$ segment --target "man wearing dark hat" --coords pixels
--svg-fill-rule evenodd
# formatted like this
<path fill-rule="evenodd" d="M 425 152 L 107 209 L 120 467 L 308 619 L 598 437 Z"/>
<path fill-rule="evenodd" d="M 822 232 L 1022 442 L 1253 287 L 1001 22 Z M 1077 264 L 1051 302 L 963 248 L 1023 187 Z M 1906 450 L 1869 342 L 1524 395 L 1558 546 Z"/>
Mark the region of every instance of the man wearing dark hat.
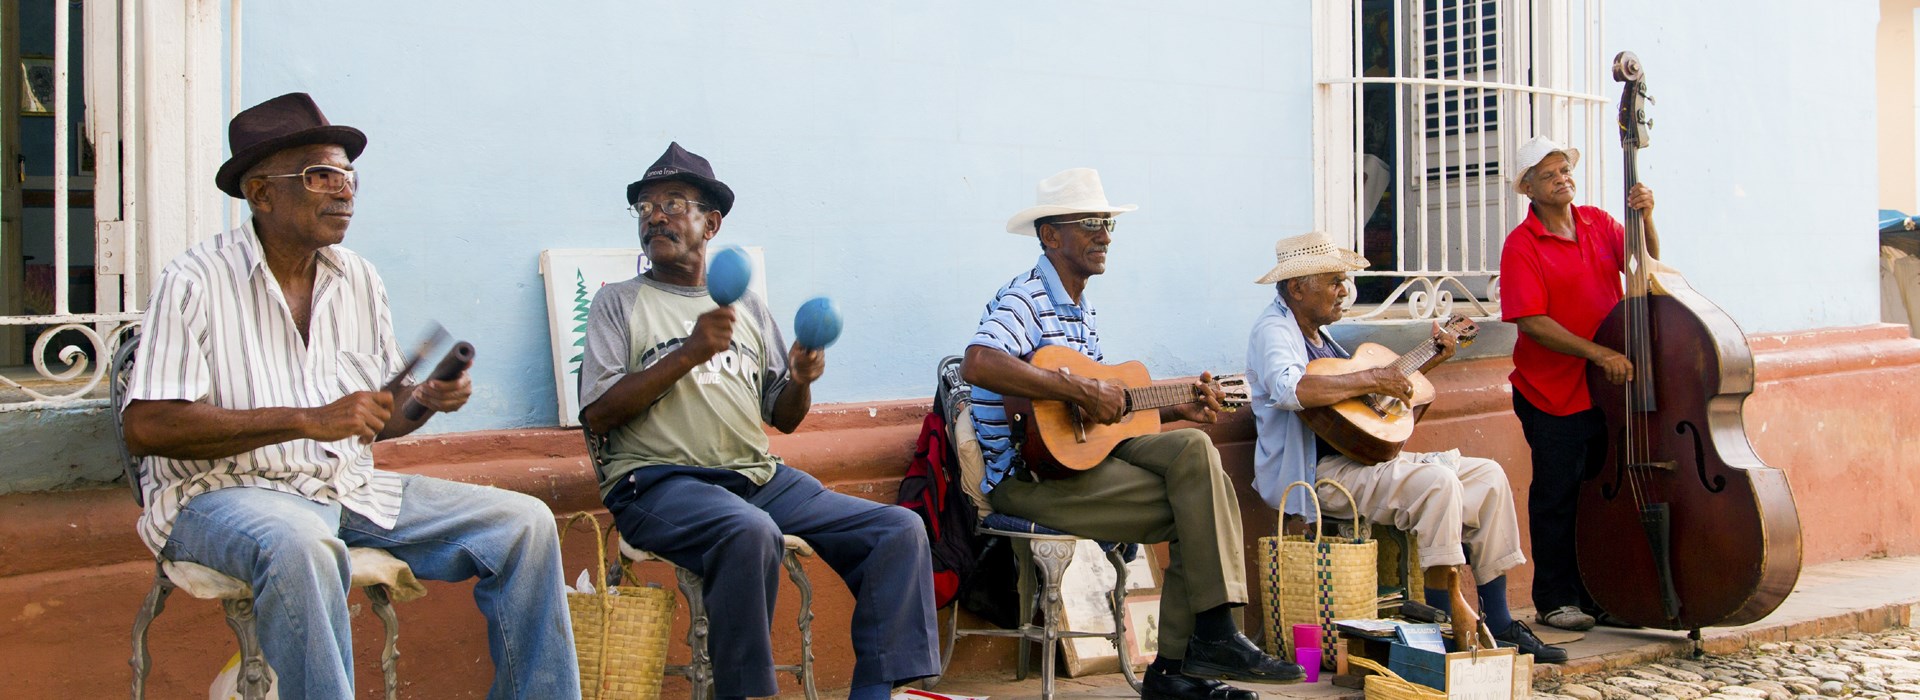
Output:
<path fill-rule="evenodd" d="M 769 636 L 785 535 L 800 536 L 844 579 L 856 600 L 851 630 L 856 659 L 850 699 L 886 699 L 895 685 L 939 673 L 930 552 L 921 520 L 910 511 L 826 490 L 814 477 L 771 456 L 763 422 L 791 434 L 811 406 L 810 387 L 824 372 L 824 351 L 788 345 L 762 299 L 750 290 L 733 305 L 716 307 L 706 288 L 707 248 L 735 201 L 732 190 L 715 178 L 707 161 L 675 144 L 626 190 L 650 268 L 635 279 L 604 286 L 592 301 L 580 381 L 581 421 L 604 439 L 602 496 L 627 542 L 702 576 L 711 625 L 709 647 L 716 670 L 715 691 L 718 697 L 771 696 L 778 691 Z"/>
<path fill-rule="evenodd" d="M 199 564 L 251 584 L 264 656 L 278 677 L 280 697 L 351 698 L 355 695 L 348 605 L 349 546 L 385 549 L 423 579 L 457 581 L 478 577 L 474 596 L 486 620 L 495 673 L 490 697 L 546 699 L 581 696 L 552 512 L 542 501 L 520 493 L 374 469 L 371 443 L 408 434 L 422 425 L 393 411 L 410 399 L 436 411 L 456 411 L 472 391 L 468 377 L 383 389 L 402 366 L 382 280 L 368 261 L 340 246 L 352 216 L 358 176 L 351 164 L 367 143 L 359 129 L 329 124 L 308 94 L 292 92 L 243 111 L 230 122 L 232 157 L 216 173 L 219 189 L 247 201 L 251 215 L 241 226 L 188 249 L 163 270 L 155 284 L 123 411 L 127 447 L 140 456 L 145 508 L 136 528 L 149 547 L 166 560 Z"/>

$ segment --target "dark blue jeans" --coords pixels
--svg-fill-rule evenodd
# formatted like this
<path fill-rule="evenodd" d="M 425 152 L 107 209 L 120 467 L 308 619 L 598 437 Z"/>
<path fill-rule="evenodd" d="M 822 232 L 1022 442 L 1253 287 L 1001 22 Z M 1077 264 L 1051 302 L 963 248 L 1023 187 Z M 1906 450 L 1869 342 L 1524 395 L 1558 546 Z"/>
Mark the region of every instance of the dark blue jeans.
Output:
<path fill-rule="evenodd" d="M 1554 416 L 1536 408 L 1517 391 L 1513 393 L 1514 408 L 1530 448 L 1533 473 L 1529 491 L 1529 522 L 1534 573 L 1532 596 L 1535 608 L 1543 613 L 1562 606 L 1594 607 L 1580 578 L 1575 546 L 1576 515 L 1581 482 L 1597 475 L 1607 454 L 1606 419 L 1596 407 L 1567 416 Z"/>
<path fill-rule="evenodd" d="M 769 631 L 784 557 L 782 534 L 799 535 L 842 577 L 856 600 L 850 629 L 856 662 L 851 684 L 897 683 L 939 673 L 939 666 L 930 552 L 921 518 L 908 510 L 829 491 L 810 475 L 782 464 L 768 483 L 760 487 L 732 470 L 657 465 L 636 470 L 607 496 L 606 503 L 627 543 L 659 555 L 702 576 L 710 623 L 709 647 L 716 672 L 716 696 L 769 696 L 778 693 Z"/>

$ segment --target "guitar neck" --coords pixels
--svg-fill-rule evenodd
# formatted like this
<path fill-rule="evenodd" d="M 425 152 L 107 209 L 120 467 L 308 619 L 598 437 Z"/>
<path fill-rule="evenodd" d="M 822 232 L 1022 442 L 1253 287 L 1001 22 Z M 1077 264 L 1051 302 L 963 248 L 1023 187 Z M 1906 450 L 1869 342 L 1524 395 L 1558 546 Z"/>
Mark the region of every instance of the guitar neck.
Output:
<path fill-rule="evenodd" d="M 1126 394 L 1132 411 L 1156 410 L 1161 408 L 1199 401 L 1191 384 L 1170 384 L 1168 385 L 1154 385 L 1127 389 Z"/>
<path fill-rule="evenodd" d="M 1429 340 L 1401 355 L 1393 364 L 1394 369 L 1404 376 L 1410 375 L 1416 372 L 1439 353 L 1435 342 Z"/>

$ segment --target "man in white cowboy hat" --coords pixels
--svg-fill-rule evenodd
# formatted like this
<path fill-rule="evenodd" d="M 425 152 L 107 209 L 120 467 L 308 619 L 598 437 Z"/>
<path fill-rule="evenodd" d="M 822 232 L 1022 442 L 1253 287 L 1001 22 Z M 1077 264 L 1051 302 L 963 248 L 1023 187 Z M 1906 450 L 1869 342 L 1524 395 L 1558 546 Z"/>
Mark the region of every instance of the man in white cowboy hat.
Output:
<path fill-rule="evenodd" d="M 1372 393 L 1410 400 L 1413 386 L 1403 374 L 1389 367 L 1339 375 L 1306 375 L 1309 360 L 1350 356 L 1323 328 L 1341 318 L 1350 272 L 1366 268 L 1365 258 L 1332 242 L 1328 235 L 1316 232 L 1284 239 L 1276 245 L 1277 264 L 1255 283 L 1275 285 L 1276 297 L 1255 321 L 1248 344 L 1247 376 L 1258 433 L 1254 487 L 1268 504 L 1289 514 L 1312 517 L 1305 491 L 1295 490 L 1287 503 L 1280 502 L 1289 483 L 1330 479 L 1348 488 L 1354 501 L 1334 487 L 1315 490 L 1327 517 L 1351 518 L 1356 514 L 1415 533 L 1425 574 L 1427 604 L 1448 609 L 1447 573 L 1458 566 L 1471 564 L 1485 620 L 1496 639 L 1548 663 L 1565 662 L 1565 651 L 1542 643 L 1525 623 L 1511 618 L 1504 573 L 1527 560 L 1521 549 L 1516 509 L 1504 470 L 1493 460 L 1461 456 L 1457 450 L 1437 453 L 1403 453 L 1389 461 L 1370 466 L 1354 461 L 1315 436 L 1296 412 Z M 1458 339 L 1434 326 L 1439 353 L 1419 369 L 1425 373 L 1454 355 Z"/>
<path fill-rule="evenodd" d="M 1529 493 L 1529 521 L 1535 570 L 1532 595 L 1541 623 L 1570 630 L 1590 629 L 1597 620 L 1615 624 L 1593 606 L 1581 581 L 1575 557 L 1575 521 L 1580 481 L 1597 473 L 1606 453 L 1605 419 L 1589 400 L 1587 365 L 1598 365 L 1615 384 L 1628 380 L 1634 368 L 1624 355 L 1590 341 L 1600 324 L 1622 298 L 1621 274 L 1624 260 L 1624 226 L 1601 208 L 1573 205 L 1576 186 L 1572 173 L 1581 153 L 1544 137 L 1534 137 L 1517 151 L 1512 189 L 1530 199 L 1529 215 L 1507 236 L 1502 253 L 1500 285 L 1503 320 L 1517 324 L 1521 332 L 1513 353 L 1513 404 L 1532 453 L 1533 476 Z M 1650 250 L 1658 256 L 1658 240 L 1652 220 L 1653 191 L 1641 182 L 1628 193 L 1628 207 L 1641 211 Z"/>
<path fill-rule="evenodd" d="M 1011 217 L 1007 232 L 1038 237 L 1044 251 L 1034 268 L 1015 277 L 989 303 L 965 354 L 962 375 L 973 386 L 971 416 L 987 466 L 981 485 L 997 518 L 1015 517 L 1057 531 L 1105 541 L 1144 543 L 1172 542 L 1161 603 L 1157 657 L 1146 675 L 1142 697 L 1175 700 L 1255 700 L 1257 693 L 1228 686 L 1222 680 L 1285 682 L 1301 678 L 1301 667 L 1264 654 L 1238 631 L 1230 612 L 1248 601 L 1239 508 L 1232 484 L 1222 470 L 1218 453 L 1203 431 L 1183 429 L 1126 440 L 1095 467 L 1066 478 L 1038 480 L 1013 450 L 1003 395 L 1068 401 L 1102 423 L 1115 423 L 1127 413 L 1121 385 L 1036 368 L 1026 362 L 1042 345 L 1063 345 L 1104 362 L 1095 312 L 1084 291 L 1090 277 L 1104 273 L 1115 217 L 1136 207 L 1109 204 L 1095 170 L 1075 167 L 1040 181 L 1036 204 Z M 1206 400 L 1160 410 L 1163 420 L 1216 421 L 1219 391 L 1204 377 L 1197 384 Z"/>
<path fill-rule="evenodd" d="M 306 93 L 289 93 L 242 111 L 230 121 L 231 158 L 216 171 L 218 189 L 246 201 L 250 214 L 238 227 L 192 247 L 168 264 L 155 282 L 123 408 L 124 436 L 130 453 L 144 457 L 140 471 L 145 507 L 136 529 L 151 549 L 170 561 L 196 563 L 251 584 L 258 616 L 256 626 L 266 661 L 277 674 L 280 698 L 354 698 L 348 547 L 380 548 L 408 564 L 420 579 L 455 581 L 477 578 L 473 595 L 485 619 L 494 669 L 490 697 L 541 699 L 581 696 L 553 514 L 543 501 L 519 492 L 376 469 L 372 443 L 409 434 L 424 422 L 393 410 L 411 399 L 440 413 L 460 410 L 472 391 L 468 377 L 384 388 L 403 365 L 382 280 L 369 261 L 340 246 L 353 215 L 359 181 L 352 163 L 367 144 L 362 131 L 329 122 Z"/>

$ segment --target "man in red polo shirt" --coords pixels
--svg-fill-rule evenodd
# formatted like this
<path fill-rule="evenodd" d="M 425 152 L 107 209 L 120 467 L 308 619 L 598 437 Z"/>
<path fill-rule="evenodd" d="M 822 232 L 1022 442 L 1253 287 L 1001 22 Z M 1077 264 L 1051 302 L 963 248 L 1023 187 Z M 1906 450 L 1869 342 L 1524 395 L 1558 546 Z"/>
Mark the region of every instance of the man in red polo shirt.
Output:
<path fill-rule="evenodd" d="M 1544 137 L 1534 137 L 1517 151 L 1513 189 L 1531 200 L 1528 216 L 1506 237 L 1501 260 L 1500 295 L 1503 320 L 1517 324 L 1521 332 L 1513 354 L 1513 403 L 1532 453 L 1533 475 L 1529 493 L 1529 521 L 1535 567 L 1532 595 L 1540 623 L 1569 630 L 1587 630 L 1595 624 L 1594 607 L 1580 579 L 1575 554 L 1575 516 L 1580 481 L 1597 474 L 1606 453 L 1605 420 L 1591 404 L 1586 379 L 1587 363 L 1597 364 L 1616 385 L 1629 380 L 1634 368 L 1625 356 L 1590 340 L 1621 297 L 1625 228 L 1602 208 L 1573 205 L 1576 188 L 1573 172 L 1581 153 Z M 1652 219 L 1653 193 L 1645 184 L 1636 184 L 1628 195 L 1628 206 L 1643 216 L 1649 249 L 1657 258 L 1658 242 Z"/>

